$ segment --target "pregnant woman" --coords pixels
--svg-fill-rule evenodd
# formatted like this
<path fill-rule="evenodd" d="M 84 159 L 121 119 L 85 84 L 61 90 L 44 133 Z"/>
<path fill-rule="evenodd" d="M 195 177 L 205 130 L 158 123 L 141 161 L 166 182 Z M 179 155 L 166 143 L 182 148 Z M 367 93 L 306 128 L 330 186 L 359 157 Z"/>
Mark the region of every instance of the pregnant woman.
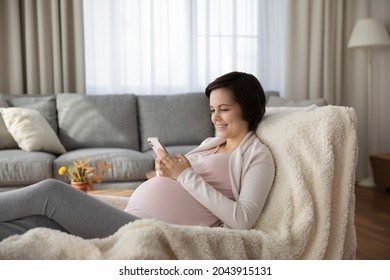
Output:
<path fill-rule="evenodd" d="M 174 224 L 209 226 L 207 227 L 223 226 L 235 229 L 250 229 L 257 220 L 260 215 L 273 182 L 275 171 L 273 159 L 269 150 L 260 140 L 255 132 L 265 113 L 265 97 L 263 89 L 257 78 L 250 74 L 239 72 L 231 72 L 218 78 L 207 86 L 205 93 L 210 101 L 211 119 L 219 136 L 206 139 L 199 147 L 185 155 L 171 155 L 160 149 L 155 161 L 156 170 L 159 175 L 143 183 L 134 191 L 124 211 L 108 205 L 89 195 L 75 189 L 60 181 L 49 179 L 21 189 L 0 193 L 0 241 L 13 233 L 11 227 L 21 221 L 32 221 L 30 228 L 41 226 L 59 229 L 84 238 L 104 238 L 114 233 L 122 226 L 137 219 L 151 218 Z"/>

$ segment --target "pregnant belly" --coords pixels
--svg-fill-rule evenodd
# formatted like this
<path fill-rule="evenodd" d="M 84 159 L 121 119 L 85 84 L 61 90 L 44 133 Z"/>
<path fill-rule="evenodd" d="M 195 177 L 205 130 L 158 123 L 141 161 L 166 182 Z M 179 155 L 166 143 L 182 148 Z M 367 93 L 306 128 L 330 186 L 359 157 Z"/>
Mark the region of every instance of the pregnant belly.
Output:
<path fill-rule="evenodd" d="M 215 226 L 219 224 L 219 219 L 193 198 L 191 194 L 184 189 L 179 182 L 165 177 L 154 177 L 139 186 L 133 193 L 130 198 L 125 211 L 141 218 L 152 218 L 166 222 L 175 224 L 188 225 Z"/>

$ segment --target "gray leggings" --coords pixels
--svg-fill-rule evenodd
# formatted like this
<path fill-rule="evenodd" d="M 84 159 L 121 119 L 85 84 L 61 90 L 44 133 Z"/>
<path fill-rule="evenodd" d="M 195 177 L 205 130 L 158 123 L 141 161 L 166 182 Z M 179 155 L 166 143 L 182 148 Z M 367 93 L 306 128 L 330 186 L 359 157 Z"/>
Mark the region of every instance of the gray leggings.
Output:
<path fill-rule="evenodd" d="M 0 225 L 8 222 L 31 217 L 42 216 L 43 219 L 49 219 L 60 226 L 67 232 L 87 239 L 92 238 L 101 238 L 106 237 L 114 233 L 122 226 L 139 218 L 111 206 L 60 181 L 52 179 L 48 179 L 27 187 L 15 190 L 0 193 Z"/>

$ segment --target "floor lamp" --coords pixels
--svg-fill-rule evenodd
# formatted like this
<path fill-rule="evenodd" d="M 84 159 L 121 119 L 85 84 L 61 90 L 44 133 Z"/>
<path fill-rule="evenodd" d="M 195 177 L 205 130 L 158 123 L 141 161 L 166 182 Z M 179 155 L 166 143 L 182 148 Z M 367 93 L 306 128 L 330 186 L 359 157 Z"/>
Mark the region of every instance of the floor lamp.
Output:
<path fill-rule="evenodd" d="M 372 48 L 385 47 L 390 47 L 390 39 L 384 24 L 380 20 L 373 19 L 367 18 L 369 19 L 362 19 L 357 21 L 354 27 L 349 40 L 348 44 L 348 48 L 365 48 L 367 51 L 367 86 L 368 84 L 367 93 L 368 93 L 367 98 L 367 138 L 368 156 L 372 151 L 372 128 L 371 130 L 372 122 L 372 96 L 371 73 L 371 52 Z M 360 186 L 375 186 L 375 184 L 372 176 L 370 176 L 358 182 Z"/>

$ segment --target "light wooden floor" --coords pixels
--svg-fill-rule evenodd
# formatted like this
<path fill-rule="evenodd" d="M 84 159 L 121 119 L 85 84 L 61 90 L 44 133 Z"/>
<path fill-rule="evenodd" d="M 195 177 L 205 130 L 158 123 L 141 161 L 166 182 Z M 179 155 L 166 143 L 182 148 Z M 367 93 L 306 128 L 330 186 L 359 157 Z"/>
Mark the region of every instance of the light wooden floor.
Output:
<path fill-rule="evenodd" d="M 356 198 L 355 223 L 358 247 L 357 248 L 357 259 L 364 260 L 390 260 L 390 189 L 382 190 L 375 188 L 367 188 L 357 186 L 355 190 Z"/>

